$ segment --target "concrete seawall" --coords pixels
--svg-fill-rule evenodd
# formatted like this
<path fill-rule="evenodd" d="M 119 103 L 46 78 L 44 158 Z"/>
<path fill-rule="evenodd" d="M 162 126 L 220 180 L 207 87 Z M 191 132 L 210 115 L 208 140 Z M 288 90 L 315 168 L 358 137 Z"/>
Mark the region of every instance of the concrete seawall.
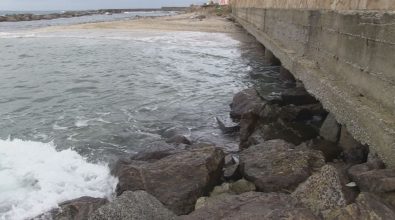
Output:
<path fill-rule="evenodd" d="M 322 1 L 316 0 L 234 0 L 232 4 L 233 14 L 236 19 L 247 31 L 253 35 L 283 63 L 281 64 L 303 82 L 308 90 L 321 101 L 326 109 L 334 114 L 339 122 L 345 126 L 356 139 L 370 146 L 371 151 L 376 153 L 391 167 L 395 167 L 395 12 L 395 2 L 387 0 L 368 1 L 364 0 L 347 1 L 339 0 Z"/>

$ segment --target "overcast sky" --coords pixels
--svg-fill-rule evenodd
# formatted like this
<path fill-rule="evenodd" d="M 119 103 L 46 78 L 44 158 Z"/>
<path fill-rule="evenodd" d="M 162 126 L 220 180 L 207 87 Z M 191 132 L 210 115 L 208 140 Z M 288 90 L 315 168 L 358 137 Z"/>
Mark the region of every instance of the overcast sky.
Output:
<path fill-rule="evenodd" d="M 0 0 L 0 10 L 30 10 L 34 11 L 39 10 L 67 10 L 90 9 L 113 8 L 157 8 L 163 6 L 185 6 L 189 5 L 193 3 L 201 3 L 207 1 L 201 0 Z"/>

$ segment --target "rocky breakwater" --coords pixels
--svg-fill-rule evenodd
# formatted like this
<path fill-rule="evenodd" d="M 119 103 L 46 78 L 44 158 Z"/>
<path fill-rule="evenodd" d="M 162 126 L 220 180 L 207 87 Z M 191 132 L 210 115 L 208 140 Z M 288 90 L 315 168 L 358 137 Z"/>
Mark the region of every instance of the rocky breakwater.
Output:
<path fill-rule="evenodd" d="M 33 14 L 29 13 L 19 14 L 11 14 L 3 16 L 0 16 L 0 22 L 12 22 L 25 21 L 44 20 L 48 20 L 60 18 L 67 18 L 76 17 L 87 16 L 95 14 L 99 14 L 98 11 L 69 11 L 67 12 L 61 13 L 41 14 Z"/>
<path fill-rule="evenodd" d="M 113 166 L 112 173 L 120 179 L 116 191 L 117 197 L 112 201 L 94 198 L 81 198 L 61 204 L 60 208 L 45 214 L 55 219 L 217 219 L 381 219 L 395 219 L 395 170 L 385 168 L 385 164 L 366 147 L 354 140 L 345 127 L 339 124 L 334 116 L 324 110 L 321 104 L 304 89 L 303 84 L 292 79 L 278 96 L 268 96 L 254 88 L 242 91 L 234 96 L 230 114 L 235 124 L 227 125 L 218 118 L 219 128 L 228 134 L 232 133 L 240 135 L 240 150 L 226 155 L 223 150 L 209 144 L 195 143 L 183 135 L 184 131 L 180 129 L 167 130 L 163 134 L 165 141 L 152 144 L 139 153 L 120 160 Z"/>
<path fill-rule="evenodd" d="M 101 9 L 100 10 L 96 10 L 74 11 L 68 11 L 59 13 L 41 14 L 24 13 L 22 14 L 8 14 L 4 16 L 0 16 L 0 22 L 12 22 L 25 21 L 44 20 L 48 20 L 62 18 L 70 18 L 75 17 L 88 16 L 98 14 L 112 14 L 128 12 L 133 11 L 157 11 L 161 9 Z"/>

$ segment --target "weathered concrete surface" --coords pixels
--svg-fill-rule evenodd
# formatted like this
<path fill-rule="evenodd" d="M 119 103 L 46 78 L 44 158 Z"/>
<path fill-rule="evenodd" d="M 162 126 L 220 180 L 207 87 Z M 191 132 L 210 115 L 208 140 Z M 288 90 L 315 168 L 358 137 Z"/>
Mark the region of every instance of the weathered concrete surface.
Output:
<path fill-rule="evenodd" d="M 270 8 L 293 9 L 316 9 L 339 10 L 364 10 L 368 9 L 372 10 L 395 9 L 395 2 L 392 0 L 232 0 L 232 5 L 238 8 Z"/>
<path fill-rule="evenodd" d="M 293 1 L 281 0 L 233 0 L 233 16 L 245 29 L 253 35 L 283 63 L 281 64 L 298 78 L 303 81 L 307 90 L 319 99 L 327 110 L 334 114 L 338 122 L 345 125 L 354 138 L 363 143 L 370 145 L 371 151 L 378 153 L 388 166 L 395 167 L 395 40 L 395 12 L 381 9 L 395 9 L 395 2 L 382 0 L 371 1 L 353 0 L 349 1 L 337 0 L 297 0 Z M 381 11 L 363 10 L 347 10 L 350 9 L 378 9 Z M 317 10 L 319 9 L 334 9 L 332 10 Z"/>

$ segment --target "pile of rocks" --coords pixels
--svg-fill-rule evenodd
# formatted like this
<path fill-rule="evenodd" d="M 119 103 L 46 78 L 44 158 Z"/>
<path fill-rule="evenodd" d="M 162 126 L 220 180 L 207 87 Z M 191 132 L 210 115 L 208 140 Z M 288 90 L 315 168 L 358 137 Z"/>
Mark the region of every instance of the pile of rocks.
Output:
<path fill-rule="evenodd" d="M 61 204 L 59 209 L 46 213 L 56 219 L 223 219 L 387 219 L 395 219 L 395 169 L 387 169 L 379 158 L 369 151 L 368 147 L 359 143 L 347 132 L 347 128 L 339 124 L 333 115 L 327 113 L 318 101 L 313 98 L 298 82 L 295 86 L 288 88 L 277 99 L 263 97 L 254 89 L 247 89 L 235 95 L 231 108 L 231 116 L 238 125 L 229 127 L 220 121 L 220 130 L 236 132 L 240 129 L 240 151 L 227 155 L 221 149 L 209 145 L 193 144 L 182 129 L 167 129 L 162 135 L 166 141 L 150 145 L 143 152 L 118 161 L 111 172 L 120 180 L 116 190 L 117 196 L 111 203 L 104 199 L 82 198 Z"/>

